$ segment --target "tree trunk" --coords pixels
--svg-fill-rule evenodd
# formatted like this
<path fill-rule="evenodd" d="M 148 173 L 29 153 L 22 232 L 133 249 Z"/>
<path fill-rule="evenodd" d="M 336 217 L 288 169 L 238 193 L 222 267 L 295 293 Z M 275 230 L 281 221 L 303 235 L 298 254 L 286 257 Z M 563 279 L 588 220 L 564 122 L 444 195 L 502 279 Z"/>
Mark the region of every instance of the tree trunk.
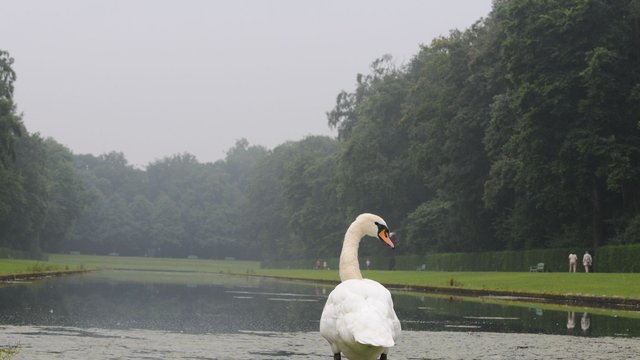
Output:
<path fill-rule="evenodd" d="M 593 252 L 599 247 L 602 242 L 603 238 L 604 223 L 603 220 L 603 213 L 600 192 L 598 188 L 597 179 L 594 179 L 592 189 L 592 240 Z"/>

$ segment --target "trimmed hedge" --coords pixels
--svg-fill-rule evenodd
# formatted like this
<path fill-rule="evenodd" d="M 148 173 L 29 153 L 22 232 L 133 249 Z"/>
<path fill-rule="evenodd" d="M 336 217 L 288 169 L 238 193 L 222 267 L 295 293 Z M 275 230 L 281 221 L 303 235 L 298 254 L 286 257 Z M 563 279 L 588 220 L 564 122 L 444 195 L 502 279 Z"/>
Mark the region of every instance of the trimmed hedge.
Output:
<path fill-rule="evenodd" d="M 41 260 L 48 260 L 48 257 L 43 253 L 39 251 L 37 252 L 28 252 L 0 247 L 0 259 L 4 258 L 7 259 L 18 259 Z"/>
<path fill-rule="evenodd" d="M 392 267 L 397 270 L 422 270 L 424 263 L 424 270 L 429 271 L 501 271 L 508 272 L 529 271 L 529 267 L 541 262 L 545 264 L 545 272 L 568 272 L 568 255 L 572 248 L 555 248 L 553 249 L 541 249 L 521 251 L 504 251 L 469 253 L 431 253 L 423 255 L 409 255 L 397 256 L 392 252 L 386 256 L 369 257 L 371 261 L 371 269 L 380 270 L 388 270 Z M 597 249 L 596 253 L 590 252 L 593 256 L 593 270 L 599 272 L 640 272 L 640 244 L 629 245 L 606 246 Z M 262 261 L 262 268 L 279 268 L 312 269 L 316 260 L 308 260 L 274 261 Z M 327 259 L 329 268 L 337 269 L 339 261 L 338 257 Z M 578 271 L 583 271 L 581 260 L 584 250 L 575 249 L 578 256 Z M 365 258 L 361 256 L 360 261 L 361 268 L 365 267 Z"/>
<path fill-rule="evenodd" d="M 594 256 L 594 270 L 601 272 L 640 272 L 640 244 L 631 245 L 607 246 L 599 248 L 597 252 L 597 257 Z"/>
<path fill-rule="evenodd" d="M 530 267 L 540 263 L 545 263 L 544 271 L 551 272 L 568 271 L 568 255 L 571 249 L 559 249 L 542 249 L 522 251 L 508 251 L 473 253 L 429 254 L 427 254 L 425 258 L 427 270 L 436 271 L 528 271 Z"/>

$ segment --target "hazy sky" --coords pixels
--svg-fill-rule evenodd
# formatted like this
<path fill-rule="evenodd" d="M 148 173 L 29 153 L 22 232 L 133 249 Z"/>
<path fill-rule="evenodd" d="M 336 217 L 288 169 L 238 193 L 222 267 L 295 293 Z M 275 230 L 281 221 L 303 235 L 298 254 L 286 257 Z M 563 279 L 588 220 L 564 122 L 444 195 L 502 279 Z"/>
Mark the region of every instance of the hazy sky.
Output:
<path fill-rule="evenodd" d="M 205 162 L 221 159 L 237 140 L 244 137 L 251 143 L 272 148 L 288 140 L 299 140 L 308 135 L 336 135 L 328 127 L 325 113 L 333 108 L 337 94 L 342 90 L 353 91 L 357 73 L 368 73 L 371 62 L 385 54 L 392 54 L 397 64 L 407 63 L 419 50 L 420 44 L 429 44 L 433 38 L 448 34 L 451 29 L 465 29 L 490 12 L 491 0 L 308 0 L 233 0 L 215 1 L 103 0 L 9 0 L 2 2 L 2 20 L 0 24 L 0 49 L 8 51 L 15 60 L 14 69 L 17 73 L 15 100 L 28 130 L 55 139 L 77 153 L 99 154 L 112 151 L 123 152 L 131 164 L 140 165 L 177 153 L 188 152 Z"/>

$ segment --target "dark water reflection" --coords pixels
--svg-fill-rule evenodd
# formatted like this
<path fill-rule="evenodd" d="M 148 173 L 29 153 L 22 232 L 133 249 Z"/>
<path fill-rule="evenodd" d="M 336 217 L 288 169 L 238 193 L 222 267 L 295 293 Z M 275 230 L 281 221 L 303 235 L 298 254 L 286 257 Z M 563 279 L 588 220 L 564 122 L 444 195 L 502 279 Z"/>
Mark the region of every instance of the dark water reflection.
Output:
<path fill-rule="evenodd" d="M 317 331 L 319 318 L 326 298 L 333 286 L 281 282 L 265 279 L 208 274 L 199 276 L 196 281 L 169 280 L 153 275 L 143 280 L 132 281 L 138 274 L 119 273 L 108 276 L 89 275 L 52 279 L 35 283 L 0 287 L 0 325 L 70 326 L 87 328 L 163 330 L 190 333 L 226 333 L 244 331 L 270 331 L 293 332 Z M 454 331 L 487 331 L 491 332 L 565 334 L 584 336 L 640 336 L 640 319 L 589 314 L 581 310 L 566 311 L 544 310 L 519 306 L 509 306 L 480 301 L 467 301 L 446 297 L 420 296 L 396 293 L 394 297 L 397 312 L 404 330 Z"/>
<path fill-rule="evenodd" d="M 533 307 L 498 304 L 479 300 L 467 301 L 450 297 L 395 296 L 398 315 L 403 321 L 403 328 L 415 330 L 483 331 L 511 333 L 557 334 L 566 335 L 589 336 L 627 336 L 636 337 L 640 336 L 640 318 L 592 314 L 586 309 L 549 310 Z"/>

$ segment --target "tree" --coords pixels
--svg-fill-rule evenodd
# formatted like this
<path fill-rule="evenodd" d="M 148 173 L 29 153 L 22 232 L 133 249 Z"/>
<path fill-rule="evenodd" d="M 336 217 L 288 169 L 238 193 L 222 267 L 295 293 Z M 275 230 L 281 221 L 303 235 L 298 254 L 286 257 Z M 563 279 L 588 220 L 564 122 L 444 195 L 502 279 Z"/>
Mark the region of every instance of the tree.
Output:
<path fill-rule="evenodd" d="M 484 57 L 490 54 L 489 32 L 481 21 L 465 32 L 454 31 L 447 37 L 434 40 L 430 46 L 424 46 L 410 66 L 410 72 L 414 73 L 414 86 L 406 101 L 404 120 L 409 127 L 411 149 L 410 158 L 415 171 L 420 174 L 429 193 L 428 198 L 409 215 L 407 225 L 413 243 L 422 243 L 418 248 L 424 248 L 424 242 L 430 244 L 429 250 L 450 251 L 463 251 L 498 248 L 491 234 L 490 218 L 492 214 L 483 206 L 482 193 L 489 166 L 489 162 L 485 153 L 483 140 L 489 112 L 489 104 L 500 84 L 493 79 L 492 67 L 495 63 Z"/>
<path fill-rule="evenodd" d="M 154 207 L 152 203 L 142 194 L 139 194 L 134 197 L 133 201 L 128 204 L 128 212 L 131 217 L 131 234 L 128 236 L 135 245 L 136 251 L 136 255 L 141 255 L 150 256 L 155 254 L 155 245 L 153 242 L 152 226 L 153 227 L 152 219 Z"/>
<path fill-rule="evenodd" d="M 610 224 L 620 222 L 619 197 L 624 192 L 629 206 L 637 197 L 637 188 L 626 184 L 637 184 L 637 172 L 630 170 L 638 164 L 637 146 L 638 142 L 638 107 L 633 94 L 638 82 L 638 53 L 634 46 L 638 35 L 632 28 L 638 17 L 630 12 L 632 2 L 576 1 L 563 2 L 533 1 L 514 1 L 498 3 L 492 13 L 504 39 L 501 45 L 501 59 L 510 82 L 507 91 L 495 100 L 488 152 L 495 155 L 486 199 L 505 198 L 504 193 L 513 193 L 511 210 L 498 227 L 508 229 L 504 235 L 522 239 L 523 245 L 540 247 L 564 241 L 596 247 L 605 243 L 613 234 Z M 506 125 L 508 136 L 499 136 L 498 124 Z M 638 211 L 626 209 L 626 213 Z"/>
<path fill-rule="evenodd" d="M 333 256 L 339 252 L 344 228 L 344 222 L 338 211 L 338 201 L 335 178 L 338 142 L 327 137 L 315 136 L 310 136 L 292 144 L 292 157 L 286 162 L 282 176 L 284 201 L 286 216 L 289 220 L 290 238 L 291 245 L 286 256 L 294 258 L 313 258 Z"/>
<path fill-rule="evenodd" d="M 394 65 L 390 57 L 384 57 L 372 63 L 370 75 L 358 75 L 357 89 L 349 96 L 353 101 L 351 111 L 342 111 L 340 101 L 329 115 L 329 126 L 338 126 L 339 130 L 340 148 L 337 159 L 337 189 L 341 215 L 345 222 L 343 229 L 358 213 L 371 212 L 382 214 L 394 229 L 399 229 L 403 223 L 407 213 L 414 209 L 424 197 L 424 188 L 421 180 L 408 160 L 410 156 L 410 147 L 406 123 L 402 122 L 404 101 L 412 84 L 412 78 Z M 330 114 L 343 113 L 339 123 Z M 369 250 L 363 248 L 364 254 Z"/>
<path fill-rule="evenodd" d="M 284 193 L 284 175 L 286 171 L 286 165 L 295 154 L 295 149 L 292 142 L 287 142 L 274 148 L 268 155 L 257 162 L 254 174 L 249 179 L 246 194 L 246 201 L 243 206 L 242 217 L 245 221 L 244 227 L 239 229 L 239 237 L 250 241 L 250 249 L 255 249 L 261 259 L 272 259 L 285 258 L 288 254 L 288 250 L 295 245 L 291 233 L 289 220 L 287 214 Z"/>
<path fill-rule="evenodd" d="M 37 135 L 28 135 L 17 139 L 15 144 L 16 158 L 15 162 L 8 165 L 5 172 L 8 182 L 9 188 L 12 193 L 4 203 L 9 207 L 6 216 L 2 220 L 1 234 L 2 242 L 10 248 L 32 252 L 40 252 L 40 237 L 46 216 L 48 201 L 48 179 L 45 170 L 45 151 L 42 139 Z"/>
<path fill-rule="evenodd" d="M 89 155 L 77 155 L 73 157 L 76 172 L 80 178 L 79 184 L 68 185 L 77 191 L 83 189 L 81 195 L 76 194 L 72 196 L 81 196 L 84 207 L 73 223 L 72 228 L 60 245 L 60 249 L 93 253 L 107 254 L 113 252 L 135 255 L 143 255 L 147 249 L 143 248 L 141 244 L 132 242 L 139 234 L 141 228 L 149 225 L 137 223 L 138 219 L 128 212 L 132 209 L 131 204 L 139 196 L 147 197 L 147 173 L 131 167 L 122 153 L 113 152 L 97 156 Z"/>
<path fill-rule="evenodd" d="M 188 255 L 185 250 L 180 248 L 185 236 L 185 230 L 182 223 L 179 208 L 168 196 L 163 195 L 158 197 L 154 204 L 154 211 L 152 217 L 152 234 L 157 252 L 156 254 L 160 256 L 173 257 L 179 256 L 183 257 Z"/>
<path fill-rule="evenodd" d="M 43 142 L 46 154 L 45 165 L 47 180 L 47 199 L 46 214 L 40 239 L 42 249 L 46 251 L 56 251 L 59 247 L 60 243 L 65 239 L 73 224 L 83 210 L 89 199 L 78 173 L 74 166 L 72 153 L 64 146 L 49 138 Z"/>
<path fill-rule="evenodd" d="M 14 60 L 6 51 L 0 50 L 0 163 L 6 166 L 8 161 L 15 158 L 14 143 L 16 138 L 21 136 L 24 131 L 24 127 L 20 116 L 16 115 L 16 109 L 13 100 L 14 83 L 16 79 L 16 75 L 12 68 Z"/>

